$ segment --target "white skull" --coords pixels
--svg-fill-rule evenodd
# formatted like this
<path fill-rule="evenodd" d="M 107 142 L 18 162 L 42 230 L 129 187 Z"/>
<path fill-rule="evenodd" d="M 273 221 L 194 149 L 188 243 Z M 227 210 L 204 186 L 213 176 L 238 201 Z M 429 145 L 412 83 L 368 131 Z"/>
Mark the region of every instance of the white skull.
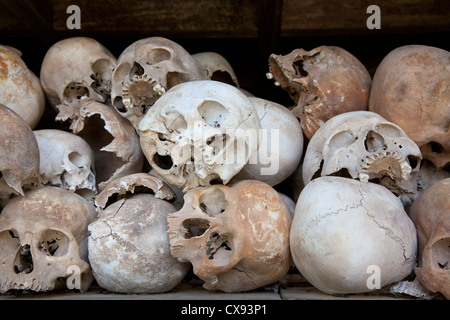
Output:
<path fill-rule="evenodd" d="M 86 290 L 93 279 L 88 261 L 87 242 L 87 227 L 97 216 L 93 205 L 77 194 L 58 187 L 46 186 L 25 193 L 25 197 L 17 197 L 9 201 L 0 215 L 0 292 L 5 292 L 12 289 L 19 289 L 37 291 L 47 291 L 63 287 L 68 284 L 66 279 L 73 274 L 75 282 L 69 284 L 77 289 Z"/>
<path fill-rule="evenodd" d="M 232 67 L 228 61 L 223 56 L 218 53 L 214 52 L 201 52 L 192 55 L 200 64 L 206 71 L 209 78 L 212 80 L 224 82 L 239 88 L 238 80 L 234 71 Z"/>
<path fill-rule="evenodd" d="M 298 168 L 303 152 L 303 132 L 299 121 L 289 109 L 281 105 L 271 101 L 255 97 L 249 97 L 249 99 L 256 108 L 261 125 L 261 129 L 259 133 L 260 144 L 258 150 L 253 159 L 251 159 L 235 177 L 232 181 L 251 179 L 262 181 L 272 186 L 279 184 L 292 174 Z"/>
<path fill-rule="evenodd" d="M 401 280 L 411 273 L 416 263 L 417 244 L 416 229 L 406 213 L 400 200 L 384 187 L 373 183 L 365 183 L 344 177 L 318 177 L 305 186 L 297 202 L 290 235 L 290 244 L 294 262 L 302 275 L 313 285 L 325 293 L 336 294 L 367 292 Z"/>
<path fill-rule="evenodd" d="M 42 86 L 50 104 L 54 107 L 60 104 L 68 106 L 76 106 L 78 101 L 81 97 L 86 96 L 94 100 L 107 103 L 110 97 L 111 78 L 113 70 L 116 65 L 116 59 L 104 46 L 94 39 L 83 37 L 75 37 L 62 40 L 51 46 L 44 57 L 41 68 L 40 77 Z"/>
<path fill-rule="evenodd" d="M 247 162 L 250 157 L 258 150 L 258 132 L 261 127 L 255 108 L 249 99 L 237 88 L 217 81 L 208 80 L 206 81 L 192 81 L 177 85 L 159 98 L 140 123 L 139 129 L 142 149 L 152 168 L 172 185 L 180 188 L 184 191 L 197 186 L 205 186 L 215 182 L 222 182 L 226 184 Z"/>
<path fill-rule="evenodd" d="M 201 279 L 205 281 L 203 287 L 209 290 L 221 290 L 227 292 L 232 292 L 252 290 L 278 281 L 287 274 L 292 262 L 289 246 L 289 233 L 291 222 L 289 210 L 278 192 L 268 185 L 262 182 L 254 180 L 246 180 L 237 183 L 231 187 L 220 185 L 216 185 L 191 189 L 185 194 L 183 207 L 180 211 L 169 214 L 168 219 L 168 230 L 172 255 L 182 261 L 190 261 L 193 266 L 193 272 Z"/>
<path fill-rule="evenodd" d="M 42 179 L 42 184 L 47 185 L 60 186 L 68 190 L 82 193 L 85 191 L 94 194 L 97 192 L 94 167 L 95 163 L 94 152 L 86 141 L 80 137 L 74 134 L 60 130 L 52 129 L 45 129 L 43 130 L 35 130 L 34 133 L 38 143 L 40 154 L 40 172 Z"/>
<path fill-rule="evenodd" d="M 136 41 L 124 50 L 118 58 L 117 67 L 114 71 L 112 79 L 112 85 L 111 98 L 114 107 L 122 113 L 129 120 L 137 130 L 140 121 L 144 116 L 147 111 L 155 102 L 158 98 L 171 88 L 178 84 L 189 81 L 196 80 L 204 80 L 209 79 L 205 71 L 197 61 L 182 47 L 178 44 L 168 39 L 160 37 L 151 37 Z"/>
<path fill-rule="evenodd" d="M 89 226 L 90 235 L 88 244 L 89 252 L 89 258 L 95 278 L 100 286 L 112 292 L 143 293 L 151 293 L 164 292 L 173 288 L 184 278 L 190 267 L 188 263 L 181 263 L 170 254 L 169 239 L 167 232 L 167 215 L 177 210 L 169 201 L 174 195 L 162 181 L 148 174 L 138 173 L 115 180 L 108 184 L 96 199 L 99 211 L 99 218 Z"/>
<path fill-rule="evenodd" d="M 386 120 L 377 114 L 369 111 L 355 111 L 338 115 L 330 119 L 317 131 L 308 144 L 303 163 L 303 180 L 305 185 L 317 176 L 341 175 L 365 182 L 370 181 L 378 181 L 394 192 L 396 187 L 405 188 L 405 192 L 416 192 L 417 186 L 412 182 L 411 187 L 402 185 L 402 181 L 410 181 L 411 173 L 415 174 L 419 169 L 422 158 L 419 148 L 404 132 L 400 127 Z"/>
<path fill-rule="evenodd" d="M 0 102 L 18 113 L 32 129 L 36 126 L 41 118 L 45 108 L 45 96 L 38 77 L 27 67 L 21 56 L 21 52 L 14 48 L 6 46 L 0 45 L 0 75 Z"/>

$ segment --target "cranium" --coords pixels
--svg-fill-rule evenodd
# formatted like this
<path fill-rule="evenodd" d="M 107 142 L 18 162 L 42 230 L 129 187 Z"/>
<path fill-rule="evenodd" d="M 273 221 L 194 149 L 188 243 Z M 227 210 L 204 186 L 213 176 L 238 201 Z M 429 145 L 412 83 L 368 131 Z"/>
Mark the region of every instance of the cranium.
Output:
<path fill-rule="evenodd" d="M 318 130 L 309 143 L 304 157 L 302 174 L 305 185 L 315 177 L 320 176 L 339 175 L 358 179 L 363 182 L 374 181 L 381 183 L 396 193 L 411 192 L 413 197 L 417 187 L 414 179 L 410 180 L 410 176 L 418 171 L 422 157 L 418 147 L 404 132 L 400 127 L 386 120 L 376 113 L 365 111 L 355 111 L 338 115 L 329 120 Z M 403 185 L 403 181 L 411 181 L 411 186 Z M 401 187 L 401 191 L 395 189 Z"/>
<path fill-rule="evenodd" d="M 415 200 L 410 209 L 410 216 L 417 229 L 419 249 L 418 247 L 419 260 L 419 265 L 414 270 L 420 282 L 428 289 L 433 292 L 441 292 L 448 299 L 450 299 L 450 202 L 449 193 L 450 195 L 450 177 L 433 185 L 426 190 Z"/>
<path fill-rule="evenodd" d="M 40 77 L 42 86 L 50 104 L 54 107 L 61 105 L 76 107 L 81 97 L 86 96 L 97 101 L 107 103 L 110 98 L 111 82 L 112 72 L 116 65 L 116 58 L 104 46 L 94 39 L 86 37 L 72 37 L 60 41 L 51 46 L 44 57 L 41 68 Z"/>
<path fill-rule="evenodd" d="M 313 285 L 325 293 L 336 294 L 367 292 L 401 280 L 412 272 L 416 262 L 417 239 L 414 225 L 404 210 L 402 203 L 388 190 L 382 186 L 372 183 L 365 183 L 344 177 L 318 177 L 305 186 L 297 202 L 290 234 L 290 244 L 294 263 L 302 275 Z M 372 274 L 376 279 L 369 279 Z"/>
<path fill-rule="evenodd" d="M 234 178 L 234 181 L 250 179 L 262 181 L 272 186 L 279 184 L 294 172 L 298 166 L 303 153 L 303 133 L 298 119 L 292 113 L 289 109 L 277 103 L 265 99 L 254 97 L 249 97 L 249 99 L 255 107 L 261 124 L 261 129 L 259 132 L 260 143 L 257 154 L 255 152 L 255 159 L 251 159 Z"/>
<path fill-rule="evenodd" d="M 0 103 L 4 104 L 21 116 L 32 129 L 37 125 L 43 114 L 45 106 L 45 96 L 39 80 L 33 72 L 28 68 L 22 59 L 20 51 L 11 47 L 0 45 Z"/>
<path fill-rule="evenodd" d="M 19 194 L 23 195 L 23 186 L 38 186 L 41 181 L 39 170 L 40 162 L 38 145 L 35 137 L 31 129 L 22 117 L 15 112 L 4 105 L 0 104 L 0 199 L 7 199 L 13 194 Z"/>
<path fill-rule="evenodd" d="M 80 137 L 74 134 L 60 130 L 52 129 L 34 130 L 40 153 L 40 172 L 42 179 L 42 183 L 45 185 L 61 186 L 65 189 L 76 192 L 83 195 L 90 194 L 92 196 L 97 192 L 95 176 L 95 163 L 94 152 L 86 141 Z"/>
<path fill-rule="evenodd" d="M 172 255 L 182 261 L 190 261 L 193 266 L 193 272 L 204 281 L 204 288 L 211 290 L 215 289 L 227 292 L 247 291 L 273 283 L 281 279 L 289 270 L 291 263 L 288 238 L 291 219 L 289 211 L 278 192 L 268 185 L 262 182 L 254 180 L 245 180 L 237 183 L 231 187 L 220 185 L 201 187 L 189 190 L 184 196 L 185 204 L 180 211 L 168 215 L 168 230 Z"/>
<path fill-rule="evenodd" d="M 419 146 L 424 159 L 431 161 L 438 169 L 448 169 L 450 162 L 450 52 L 439 48 L 421 45 L 407 45 L 395 49 L 388 54 L 379 65 L 374 76 L 372 89 L 369 104 L 369 109 L 379 114 L 389 121 L 393 122 L 403 129 L 408 136 Z"/>
<path fill-rule="evenodd" d="M 228 61 L 220 54 L 216 52 L 201 52 L 192 55 L 200 64 L 206 71 L 208 77 L 212 80 L 223 82 L 234 86 L 240 88 L 239 83 L 235 73 L 232 67 Z"/>
<path fill-rule="evenodd" d="M 62 108 L 56 119 L 62 121 L 70 119 L 72 122 L 70 128 L 74 134 L 76 134 L 85 140 L 90 146 L 94 152 L 96 178 L 98 190 L 101 191 L 108 182 L 120 177 L 139 172 L 143 169 L 144 156 L 141 149 L 138 135 L 129 121 L 120 115 L 118 111 L 111 107 L 88 98 L 82 98 L 79 102 L 79 107 L 75 108 Z"/>
<path fill-rule="evenodd" d="M 90 235 L 89 240 L 89 258 L 95 278 L 100 286 L 110 291 L 116 292 L 139 293 L 148 293 L 165 292 L 175 287 L 184 277 L 189 269 L 189 264 L 179 262 L 170 254 L 169 241 L 167 230 L 167 215 L 176 210 L 172 204 L 167 201 L 172 199 L 174 195 L 168 187 L 160 180 L 148 174 L 139 173 L 117 179 L 109 183 L 96 199 L 99 210 L 99 218 L 89 226 Z"/>
<path fill-rule="evenodd" d="M 215 182 L 222 182 L 226 184 L 248 161 L 251 156 L 258 151 L 258 132 L 261 127 L 255 108 L 249 99 L 238 89 L 230 85 L 215 81 L 209 80 L 185 82 L 174 87 L 158 99 L 142 120 L 139 127 L 142 149 L 149 163 L 155 171 L 171 184 L 186 191 L 191 188 L 199 186 L 205 186 Z"/>
<path fill-rule="evenodd" d="M 68 286 L 78 289 L 87 290 L 93 278 L 88 264 L 87 237 L 87 227 L 97 216 L 93 205 L 77 194 L 58 187 L 46 186 L 26 192 L 24 197 L 17 197 L 9 201 L 0 216 L 0 292 L 5 292 L 12 289 L 19 289 L 37 291 L 48 291 L 60 288 L 68 284 L 68 276 L 73 276 L 75 281 Z"/>
<path fill-rule="evenodd" d="M 189 81 L 196 80 L 204 80 L 209 79 L 205 71 L 197 61 L 182 47 L 178 44 L 168 39 L 160 37 L 151 37 L 136 41 L 124 50 L 118 58 L 117 67 L 114 72 L 112 79 L 112 90 L 111 95 L 113 106 L 120 111 L 122 115 L 129 119 L 135 128 L 138 129 L 139 123 L 147 111 L 155 102 L 158 98 L 171 88 L 178 84 Z"/>
<path fill-rule="evenodd" d="M 310 140 L 321 125 L 334 116 L 345 112 L 361 110 L 367 110 L 371 83 L 371 77 L 362 63 L 354 56 L 342 48 L 333 46 L 321 46 L 310 51 L 306 51 L 302 49 L 296 49 L 284 56 L 272 54 L 269 59 L 269 66 L 270 72 L 267 77 L 275 79 L 277 85 L 287 91 L 296 104 L 294 111 L 295 115 L 301 119 L 301 125 L 306 137 Z"/>

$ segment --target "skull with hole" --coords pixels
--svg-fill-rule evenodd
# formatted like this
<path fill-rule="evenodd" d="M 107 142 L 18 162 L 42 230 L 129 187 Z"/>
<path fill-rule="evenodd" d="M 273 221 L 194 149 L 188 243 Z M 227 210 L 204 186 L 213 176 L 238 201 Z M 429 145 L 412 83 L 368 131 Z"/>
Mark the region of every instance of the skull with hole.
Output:
<path fill-rule="evenodd" d="M 117 67 L 114 71 L 112 79 L 112 86 L 111 97 L 113 105 L 124 116 L 129 119 L 135 128 L 138 129 L 139 123 L 149 108 L 152 107 L 156 100 L 171 88 L 178 84 L 195 80 L 205 80 L 209 79 L 201 65 L 180 45 L 168 39 L 160 37 L 151 37 L 136 41 L 124 50 L 118 58 Z"/>
<path fill-rule="evenodd" d="M 419 257 L 419 265 L 414 270 L 420 282 L 429 290 L 433 292 L 441 292 L 448 299 L 450 299 L 450 200 L 449 196 L 450 192 L 450 177 L 433 185 L 423 192 L 414 202 L 410 209 L 410 216 L 415 225 L 417 230 L 419 247 L 418 251 Z"/>
<path fill-rule="evenodd" d="M 58 187 L 46 186 L 26 192 L 24 197 L 17 197 L 9 201 L 0 215 L 0 292 L 16 289 L 39 291 L 48 291 L 65 287 L 83 290 L 87 290 L 93 278 L 88 261 L 87 239 L 88 231 L 87 227 L 96 217 L 95 207 L 79 195 Z"/>
<path fill-rule="evenodd" d="M 299 165 L 303 152 L 303 133 L 298 119 L 294 116 L 290 110 L 281 105 L 271 101 L 255 97 L 248 97 L 255 107 L 261 124 L 260 137 L 260 143 L 257 154 L 255 152 L 255 159 L 251 159 L 233 179 L 233 181 L 252 179 L 262 181 L 272 186 L 278 185 L 293 173 Z"/>
<path fill-rule="evenodd" d="M 198 186 L 206 186 L 216 182 L 227 184 L 244 166 L 252 155 L 256 154 L 258 147 L 258 132 L 261 127 L 257 113 L 251 101 L 238 89 L 230 85 L 212 80 L 187 82 L 174 87 L 158 99 L 142 120 L 139 127 L 142 149 L 149 163 L 154 170 L 171 184 L 185 191 Z"/>
<path fill-rule="evenodd" d="M 144 155 L 141 149 L 138 135 L 129 121 L 120 115 L 118 111 L 111 107 L 91 99 L 83 97 L 79 103 L 79 107 L 75 113 L 60 112 L 56 119 L 60 121 L 72 120 L 70 128 L 72 132 L 85 140 L 94 152 L 96 180 L 99 192 L 104 188 L 107 183 L 117 178 L 142 171 L 144 160 Z"/>
<path fill-rule="evenodd" d="M 294 114 L 301 119 L 301 125 L 306 137 L 310 140 L 321 125 L 334 116 L 345 112 L 361 110 L 367 110 L 371 83 L 370 75 L 362 63 L 355 57 L 347 51 L 339 47 L 331 46 L 321 46 L 309 51 L 297 48 L 285 56 L 272 54 L 269 59 L 269 72 L 267 76 L 276 80 L 275 84 L 287 91 L 296 104 Z"/>
<path fill-rule="evenodd" d="M 325 293 L 336 294 L 367 292 L 401 280 L 411 274 L 416 263 L 417 245 L 416 230 L 399 199 L 383 186 L 372 183 L 363 183 L 356 180 L 340 177 L 319 177 L 310 182 L 303 190 L 298 199 L 290 233 L 290 245 L 294 263 L 303 276 L 314 286 Z"/>
<path fill-rule="evenodd" d="M 23 194 L 23 187 L 28 187 L 40 185 L 41 180 L 39 169 L 40 165 L 39 150 L 36 139 L 31 129 L 22 117 L 12 110 L 4 105 L 0 104 L 0 199 L 7 199 L 12 195 Z"/>
<path fill-rule="evenodd" d="M 175 197 L 169 187 L 157 178 L 145 173 L 139 173 L 117 179 L 109 183 L 96 199 L 100 217 L 88 227 L 90 232 L 88 247 L 89 251 L 89 258 L 93 271 L 94 276 L 100 286 L 112 292 L 141 293 L 158 293 L 167 291 L 175 287 L 185 276 L 190 267 L 188 263 L 179 262 L 170 254 L 169 240 L 167 232 L 167 214 L 177 211 L 169 201 Z"/>
<path fill-rule="evenodd" d="M 379 65 L 374 76 L 372 89 L 369 104 L 369 110 L 374 111 L 403 129 L 406 133 L 420 148 L 424 159 L 431 161 L 439 169 L 450 170 L 450 52 L 439 48 L 421 45 L 407 45 L 395 49 L 388 54 Z"/>
<path fill-rule="evenodd" d="M 216 52 L 201 52 L 192 55 L 200 64 L 206 71 L 208 77 L 212 80 L 223 82 L 234 86 L 238 88 L 240 87 L 235 73 L 232 67 L 228 61 L 220 54 Z"/>
<path fill-rule="evenodd" d="M 63 187 L 65 189 L 75 192 L 92 200 L 97 191 L 96 185 L 94 168 L 95 164 L 94 152 L 86 141 L 80 137 L 74 134 L 60 130 L 52 129 L 34 130 L 40 153 L 40 172 L 43 184 Z"/>
<path fill-rule="evenodd" d="M 379 115 L 369 111 L 354 111 L 335 116 L 326 122 L 316 133 L 310 141 L 306 150 L 302 170 L 303 181 L 305 185 L 317 176 L 324 176 L 337 175 L 357 179 L 363 182 L 371 181 L 380 183 L 402 198 L 405 204 L 411 201 L 417 194 L 417 186 L 415 175 L 419 170 L 422 157 L 418 147 L 404 132 L 400 127 L 386 120 Z"/>
<path fill-rule="evenodd" d="M 40 78 L 42 86 L 50 104 L 54 107 L 60 108 L 77 109 L 79 98 L 86 96 L 97 101 L 106 103 L 110 100 L 111 80 L 112 74 L 117 62 L 115 57 L 104 46 L 94 39 L 86 37 L 72 37 L 60 41 L 51 46 L 44 57 L 41 67 Z"/>
<path fill-rule="evenodd" d="M 6 46 L 0 45 L 0 103 L 4 104 L 19 114 L 32 129 L 37 125 L 43 114 L 45 107 L 45 96 L 39 80 L 36 76 L 26 65 L 21 56 L 21 52 L 14 48 Z"/>
<path fill-rule="evenodd" d="M 168 215 L 168 230 L 172 255 L 182 261 L 190 261 L 193 266 L 193 272 L 205 282 L 203 287 L 210 290 L 219 290 L 227 292 L 247 291 L 271 284 L 279 280 L 287 274 L 292 262 L 289 247 L 289 232 L 291 221 L 289 210 L 280 195 L 270 186 L 262 182 L 254 180 L 245 180 L 237 183 L 231 187 L 220 185 L 201 187 L 189 190 L 184 196 L 185 204 L 180 211 Z"/>

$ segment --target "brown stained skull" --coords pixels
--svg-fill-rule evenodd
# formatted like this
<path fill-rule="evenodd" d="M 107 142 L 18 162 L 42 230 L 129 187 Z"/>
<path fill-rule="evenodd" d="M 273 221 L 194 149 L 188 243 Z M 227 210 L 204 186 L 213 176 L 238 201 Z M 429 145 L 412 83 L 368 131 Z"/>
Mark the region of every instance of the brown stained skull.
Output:
<path fill-rule="evenodd" d="M 60 121 L 72 120 L 70 128 L 72 132 L 85 140 L 90 146 L 94 152 L 96 177 L 99 191 L 103 190 L 106 184 L 114 179 L 141 171 L 143 167 L 144 156 L 140 146 L 139 136 L 129 121 L 120 115 L 118 111 L 111 107 L 88 98 L 81 98 L 77 109 L 59 105 L 60 111 L 56 119 Z"/>
<path fill-rule="evenodd" d="M 48 291 L 66 286 L 68 277 L 74 276 L 74 282 L 69 283 L 69 288 L 87 290 L 93 278 L 88 261 L 87 240 L 88 232 L 87 227 L 96 217 L 95 207 L 79 195 L 59 187 L 47 186 L 28 191 L 23 197 L 17 197 L 9 201 L 0 215 L 0 292 L 5 292 L 12 289 L 17 289 L 37 291 Z"/>
<path fill-rule="evenodd" d="M 301 124 L 306 137 L 310 140 L 320 126 L 333 116 L 350 111 L 367 110 L 371 83 L 371 77 L 362 63 L 354 56 L 342 48 L 333 46 L 321 46 L 309 51 L 297 48 L 285 56 L 272 54 L 269 59 L 269 69 L 268 78 L 273 78 L 280 87 L 287 91 L 296 104 L 294 114 L 301 119 Z"/>
<path fill-rule="evenodd" d="M 450 52 L 439 48 L 421 45 L 408 45 L 394 49 L 384 58 L 378 67 L 374 76 L 372 89 L 368 109 L 381 115 L 386 119 L 400 126 L 406 133 L 420 148 L 424 158 L 430 161 L 439 169 L 448 169 L 450 164 Z"/>
<path fill-rule="evenodd" d="M 433 185 L 423 192 L 415 201 L 410 209 L 410 216 L 416 227 L 417 231 L 419 248 L 418 249 L 418 257 L 419 265 L 414 270 L 420 282 L 429 290 L 433 292 L 441 292 L 448 299 L 450 299 L 450 197 L 450 177 Z"/>
<path fill-rule="evenodd" d="M 140 120 L 144 117 L 146 112 L 155 102 L 162 95 L 171 88 L 178 84 L 195 80 L 205 80 L 209 79 L 206 72 L 196 59 L 195 59 L 180 45 L 168 39 L 160 37 L 151 37 L 136 41 L 124 50 L 118 58 L 117 67 L 114 71 L 112 78 L 112 86 L 111 97 L 113 106 L 120 111 L 123 116 L 129 119 L 133 125 L 137 130 Z"/>
<path fill-rule="evenodd" d="M 94 39 L 86 37 L 72 37 L 60 41 L 51 46 L 47 52 L 42 63 L 40 75 L 41 84 L 51 106 L 55 107 L 60 104 L 67 106 L 77 106 L 81 97 L 89 97 L 94 100 L 101 102 L 108 103 L 110 98 L 111 82 L 112 73 L 116 65 L 116 59 L 104 46 Z"/>
<path fill-rule="evenodd" d="M 194 273 L 205 282 L 203 286 L 211 291 L 215 289 L 227 292 L 247 291 L 273 283 L 281 279 L 289 270 L 291 263 L 289 244 L 289 233 L 291 221 L 289 210 L 280 195 L 271 187 L 265 183 L 254 180 L 246 180 L 229 187 L 222 185 L 217 185 L 192 189 L 185 194 L 183 208 L 179 211 L 168 215 L 168 230 L 172 255 L 182 261 L 191 261 Z"/>
<path fill-rule="evenodd" d="M 24 194 L 23 187 L 36 186 L 40 184 L 41 178 L 39 171 L 40 165 L 40 159 L 38 145 L 35 137 L 31 129 L 25 121 L 15 112 L 4 105 L 0 104 L 0 199 L 7 199 L 14 194 Z"/>

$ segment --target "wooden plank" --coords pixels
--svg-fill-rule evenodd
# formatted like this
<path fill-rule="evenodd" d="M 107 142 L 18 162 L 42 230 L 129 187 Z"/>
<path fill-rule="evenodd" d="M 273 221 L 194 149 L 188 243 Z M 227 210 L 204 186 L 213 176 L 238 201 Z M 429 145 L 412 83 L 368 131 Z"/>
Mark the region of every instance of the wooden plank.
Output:
<path fill-rule="evenodd" d="M 367 29 L 366 22 L 370 14 L 366 13 L 367 8 L 373 1 L 339 1 L 317 0 L 285 0 L 283 7 L 281 30 L 281 36 L 291 36 L 313 32 L 320 33 L 339 33 L 356 31 L 366 33 L 371 31 Z M 396 1 L 386 0 L 381 0 L 376 2 L 381 12 L 381 32 L 396 32 L 400 31 L 407 32 L 432 30 L 437 31 L 450 31 L 450 2 L 437 0 L 400 0 Z"/>
<path fill-rule="evenodd" d="M 66 21 L 69 16 L 66 12 L 67 7 L 72 4 L 79 5 L 81 12 L 81 29 L 85 32 L 93 31 L 97 33 L 103 32 L 118 31 L 124 33 L 131 32 L 139 34 L 170 36 L 184 35 L 182 37 L 235 37 L 244 38 L 257 36 L 257 11 L 253 0 L 236 1 L 232 0 L 195 0 L 183 1 L 175 0 L 153 1 L 133 1 L 121 0 L 99 1 L 81 0 L 77 1 L 71 0 L 54 1 L 53 8 L 53 14 L 54 20 L 53 27 L 55 31 L 67 31 Z"/>

